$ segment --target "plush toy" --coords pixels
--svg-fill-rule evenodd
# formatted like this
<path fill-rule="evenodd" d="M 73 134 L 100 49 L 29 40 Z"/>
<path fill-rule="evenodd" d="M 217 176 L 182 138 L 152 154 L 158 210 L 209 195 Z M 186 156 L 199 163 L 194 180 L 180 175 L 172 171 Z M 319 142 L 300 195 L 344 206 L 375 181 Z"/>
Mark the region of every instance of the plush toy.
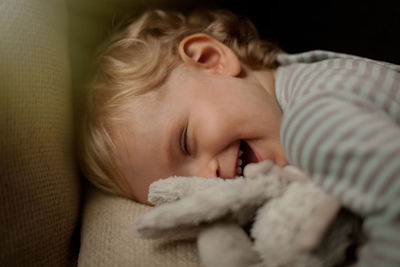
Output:
<path fill-rule="evenodd" d="M 218 178 L 207 179 L 198 177 L 173 177 L 157 181 L 150 186 L 149 201 L 157 206 L 153 210 L 135 220 L 134 227 L 136 235 L 142 238 L 182 239 L 197 238 L 199 256 L 203 265 L 209 267 L 274 267 L 295 266 L 314 267 L 345 266 L 354 259 L 348 255 L 362 240 L 359 229 L 360 221 L 357 217 L 342 209 L 338 201 L 314 185 L 305 174 L 291 166 L 283 168 L 276 167 L 272 162 L 266 161 L 260 163 L 247 165 L 244 171 L 244 177 L 226 180 Z"/>

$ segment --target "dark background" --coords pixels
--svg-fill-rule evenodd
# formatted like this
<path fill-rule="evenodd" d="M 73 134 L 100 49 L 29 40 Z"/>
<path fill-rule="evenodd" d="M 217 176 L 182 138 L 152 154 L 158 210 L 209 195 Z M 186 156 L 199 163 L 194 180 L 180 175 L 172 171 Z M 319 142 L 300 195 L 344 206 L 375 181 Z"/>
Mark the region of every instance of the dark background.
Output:
<path fill-rule="evenodd" d="M 177 0 L 174 4 L 166 6 L 186 12 L 198 7 L 221 8 L 227 8 L 239 14 L 248 16 L 255 24 L 263 37 L 278 44 L 288 53 L 302 52 L 314 49 L 321 49 L 352 54 L 390 62 L 400 64 L 400 1 L 389 0 L 373 1 L 330 0 L 317 2 L 311 1 L 256 1 L 252 0 L 232 1 L 219 0 L 213 1 L 204 0 L 190 1 Z"/>

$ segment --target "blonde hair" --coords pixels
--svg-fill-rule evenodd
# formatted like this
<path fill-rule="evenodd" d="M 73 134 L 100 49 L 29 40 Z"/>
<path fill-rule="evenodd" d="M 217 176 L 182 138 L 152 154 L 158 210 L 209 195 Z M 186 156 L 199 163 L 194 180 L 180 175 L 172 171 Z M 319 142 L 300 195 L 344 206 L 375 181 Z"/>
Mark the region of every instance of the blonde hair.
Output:
<path fill-rule="evenodd" d="M 242 62 L 253 69 L 268 68 L 275 68 L 279 65 L 276 60 L 277 54 L 282 52 L 278 46 L 267 41 L 261 39 L 255 27 L 247 18 L 238 16 L 226 10 L 206 11 L 208 10 L 197 11 L 187 16 L 177 12 L 169 12 L 158 10 L 153 10 L 145 13 L 135 21 L 111 37 L 99 54 L 96 74 L 88 89 L 87 113 L 85 117 L 81 136 L 82 144 L 81 155 L 85 174 L 92 183 L 103 191 L 132 198 L 128 185 L 120 173 L 116 162 L 117 148 L 113 140 L 111 129 L 125 103 L 134 97 L 145 93 L 161 84 L 172 70 L 181 62 L 177 52 L 180 41 L 193 33 L 206 33 L 231 48 Z"/>

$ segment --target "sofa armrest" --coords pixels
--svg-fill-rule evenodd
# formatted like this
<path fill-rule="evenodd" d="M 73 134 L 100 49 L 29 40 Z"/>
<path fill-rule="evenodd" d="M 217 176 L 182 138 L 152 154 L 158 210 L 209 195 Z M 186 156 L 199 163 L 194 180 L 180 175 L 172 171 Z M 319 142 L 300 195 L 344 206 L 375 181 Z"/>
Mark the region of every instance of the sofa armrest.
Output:
<path fill-rule="evenodd" d="M 64 0 L 46 0 L 36 1 L 14 0 L 1 0 L 0 6 L 0 174 L 0 266 L 68 266 L 76 264 L 79 245 L 77 228 L 80 209 L 80 182 L 73 151 L 72 102 L 70 82 L 70 68 L 68 54 L 68 42 L 67 8 Z"/>

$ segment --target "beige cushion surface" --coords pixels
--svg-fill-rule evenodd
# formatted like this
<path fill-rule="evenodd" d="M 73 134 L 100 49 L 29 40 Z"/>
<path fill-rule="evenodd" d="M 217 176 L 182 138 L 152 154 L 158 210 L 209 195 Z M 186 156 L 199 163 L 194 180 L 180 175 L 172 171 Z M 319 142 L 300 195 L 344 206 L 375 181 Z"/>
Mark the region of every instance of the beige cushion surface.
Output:
<path fill-rule="evenodd" d="M 145 267 L 200 267 L 195 241 L 177 241 L 155 240 L 146 240 L 135 238 L 133 234 L 133 222 L 135 217 L 148 211 L 152 208 L 130 200 L 105 194 L 95 189 L 91 189 L 86 196 L 86 200 L 83 210 L 81 244 L 78 266 L 117 266 L 122 267 L 126 266 Z"/>
<path fill-rule="evenodd" d="M 79 246 L 77 229 L 80 203 L 80 184 L 74 157 L 72 142 L 73 138 L 71 98 L 67 35 L 67 17 L 66 6 L 63 0 L 43 0 L 37 1 L 15 0 L 1 0 L 0 6 L 0 167 L 0 266 L 66 266 L 76 264 Z"/>

